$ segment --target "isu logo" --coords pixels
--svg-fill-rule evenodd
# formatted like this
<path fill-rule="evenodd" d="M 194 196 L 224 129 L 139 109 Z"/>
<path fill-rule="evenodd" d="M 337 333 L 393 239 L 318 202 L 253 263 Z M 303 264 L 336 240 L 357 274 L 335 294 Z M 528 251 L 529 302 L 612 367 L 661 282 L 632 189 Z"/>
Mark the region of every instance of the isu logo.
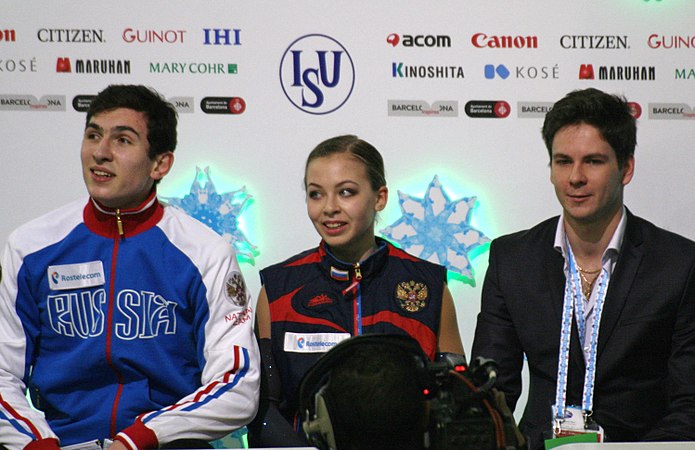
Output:
<path fill-rule="evenodd" d="M 312 114 L 328 114 L 340 108 L 349 98 L 353 90 L 355 79 L 355 71 L 353 61 L 344 46 L 336 40 L 328 36 L 317 34 L 311 34 L 299 38 L 290 44 L 282 58 L 280 66 L 280 79 L 282 88 L 286 96 L 294 106 L 303 111 Z"/>

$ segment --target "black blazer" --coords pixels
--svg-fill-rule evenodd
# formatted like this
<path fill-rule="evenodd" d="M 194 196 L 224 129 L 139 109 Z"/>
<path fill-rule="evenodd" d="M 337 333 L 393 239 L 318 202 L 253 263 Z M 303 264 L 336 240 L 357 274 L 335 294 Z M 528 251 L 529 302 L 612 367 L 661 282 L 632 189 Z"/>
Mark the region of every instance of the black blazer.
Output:
<path fill-rule="evenodd" d="M 594 398 L 594 419 L 605 428 L 608 441 L 662 440 L 695 440 L 695 242 L 657 227 L 628 212 L 625 234 L 617 262 L 610 280 L 600 326 Z M 490 248 L 489 264 L 482 291 L 481 311 L 478 316 L 471 356 L 490 357 L 499 363 L 498 387 L 506 393 L 510 408 L 514 408 L 521 392 L 521 372 L 525 354 L 529 368 L 529 393 L 520 428 L 530 439 L 532 449 L 541 448 L 551 432 L 551 406 L 554 402 L 565 279 L 562 256 L 553 246 L 558 216 L 538 224 L 532 229 L 501 237 L 493 241 Z M 571 342 L 567 405 L 581 405 L 584 363 L 575 322 Z"/>

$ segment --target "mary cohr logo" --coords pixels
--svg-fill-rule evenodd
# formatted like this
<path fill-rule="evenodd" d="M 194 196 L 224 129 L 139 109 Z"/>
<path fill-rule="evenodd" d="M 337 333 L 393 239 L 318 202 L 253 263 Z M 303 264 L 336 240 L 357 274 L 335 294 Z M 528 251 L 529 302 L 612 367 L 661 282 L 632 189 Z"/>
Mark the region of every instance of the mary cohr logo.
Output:
<path fill-rule="evenodd" d="M 353 91 L 355 80 L 355 71 L 353 62 L 346 48 L 339 42 L 333 38 L 322 34 L 309 34 L 301 37 L 292 42 L 286 50 L 281 60 L 279 74 L 282 88 L 289 101 L 297 108 L 307 113 L 320 115 L 334 112 L 345 104 Z"/>

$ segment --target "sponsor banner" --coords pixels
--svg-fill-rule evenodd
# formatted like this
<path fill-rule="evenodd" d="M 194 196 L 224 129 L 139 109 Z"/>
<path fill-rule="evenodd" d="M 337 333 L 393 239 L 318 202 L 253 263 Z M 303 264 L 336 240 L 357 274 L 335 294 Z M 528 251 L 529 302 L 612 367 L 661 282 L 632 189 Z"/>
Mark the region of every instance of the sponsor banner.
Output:
<path fill-rule="evenodd" d="M 435 101 L 430 105 L 428 102 L 420 100 L 387 100 L 388 110 L 388 116 L 430 117 L 458 117 L 458 101 Z"/>
<path fill-rule="evenodd" d="M 31 72 L 36 73 L 38 69 L 37 57 L 27 58 L 0 58 L 0 74 L 7 73 L 20 73 Z"/>
<path fill-rule="evenodd" d="M 508 102 L 501 100 L 474 100 L 466 103 L 465 107 L 465 111 L 468 116 L 472 118 L 505 118 L 509 116 L 512 111 Z"/>
<path fill-rule="evenodd" d="M 393 33 L 387 36 L 386 42 L 394 47 L 400 46 L 407 47 L 442 47 L 447 48 L 451 47 L 451 37 L 447 35 L 409 35 L 407 34 L 401 35 Z"/>
<path fill-rule="evenodd" d="M 484 48 L 495 49 L 499 48 L 508 49 L 538 49 L 538 36 L 518 36 L 503 35 L 499 36 L 495 35 L 488 35 L 484 33 L 477 33 L 471 36 L 471 44 L 477 48 Z"/>
<path fill-rule="evenodd" d="M 592 80 L 596 79 L 600 80 L 619 81 L 654 81 L 656 78 L 656 70 L 655 66 L 598 66 L 595 69 L 593 64 L 581 64 L 579 68 L 579 80 Z"/>
<path fill-rule="evenodd" d="M 66 111 L 65 103 L 67 98 L 63 95 L 45 95 L 39 98 L 32 95 L 0 94 L 0 110 L 11 111 Z"/>
<path fill-rule="evenodd" d="M 691 120 L 695 119 L 695 109 L 684 103 L 648 103 L 649 115 L 649 119 L 660 120 Z"/>
<path fill-rule="evenodd" d="M 174 107 L 178 113 L 194 113 L 194 97 L 170 97 L 168 100 Z M 87 112 L 92 102 L 96 96 L 94 95 L 76 95 L 72 101 L 73 110 L 80 112 Z"/>
<path fill-rule="evenodd" d="M 183 44 L 186 30 L 174 29 L 162 29 L 158 30 L 150 29 L 141 29 L 125 28 L 122 34 L 123 41 L 127 43 L 170 44 Z"/>
<path fill-rule="evenodd" d="M 553 102 L 517 102 L 517 118 L 544 118 L 547 112 L 551 110 L 554 104 Z"/>
<path fill-rule="evenodd" d="M 203 45 L 226 46 L 237 46 L 241 45 L 241 29 L 221 28 L 203 28 Z"/>
<path fill-rule="evenodd" d="M 621 49 L 629 49 L 630 47 L 627 35 L 563 35 L 560 39 L 560 46 L 564 49 L 588 49 L 595 50 L 606 49 L 610 50 Z"/>
<path fill-rule="evenodd" d="M 0 29 L 0 42 L 15 42 L 16 40 L 16 30 L 12 29 Z"/>
<path fill-rule="evenodd" d="M 186 62 L 149 62 L 149 72 L 152 73 L 178 74 L 185 75 L 234 75 L 238 73 L 238 65 L 234 63 Z"/>
<path fill-rule="evenodd" d="M 106 43 L 102 29 L 52 29 L 42 28 L 37 31 L 37 39 L 43 43 L 85 43 L 89 44 L 96 43 Z"/>
<path fill-rule="evenodd" d="M 400 62 L 392 62 L 391 69 L 393 79 L 394 78 L 413 78 L 430 79 L 453 78 L 465 78 L 464 70 L 461 66 L 431 65 L 411 65 Z"/>
<path fill-rule="evenodd" d="M 228 114 L 237 115 L 243 113 L 246 108 L 246 103 L 241 97 L 206 97 L 201 100 L 200 104 L 202 112 L 209 114 Z"/>
<path fill-rule="evenodd" d="M 647 44 L 650 49 L 680 49 L 691 50 L 695 49 L 695 35 L 666 35 L 652 34 L 648 37 Z"/>

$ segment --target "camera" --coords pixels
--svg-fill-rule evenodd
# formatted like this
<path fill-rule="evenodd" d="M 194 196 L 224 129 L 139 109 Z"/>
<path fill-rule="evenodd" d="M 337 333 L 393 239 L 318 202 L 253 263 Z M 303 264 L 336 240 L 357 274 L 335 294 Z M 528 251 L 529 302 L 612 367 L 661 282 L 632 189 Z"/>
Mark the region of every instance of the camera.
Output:
<path fill-rule="evenodd" d="M 439 449 L 459 449 L 482 450 L 504 449 L 508 450 L 524 448 L 524 440 L 518 432 L 513 418 L 506 405 L 500 404 L 505 401 L 503 395 L 493 389 L 496 379 L 497 366 L 494 361 L 478 357 L 467 367 L 461 355 L 443 354 L 434 362 L 427 362 L 427 369 L 434 381 L 434 391 L 430 395 L 429 424 L 424 448 Z"/>
<path fill-rule="evenodd" d="M 430 361 L 414 339 L 404 335 L 376 334 L 353 337 L 342 342 L 321 357 L 301 381 L 299 410 L 303 429 L 310 444 L 322 449 L 434 449 L 507 450 L 523 448 L 523 438 L 518 432 L 512 416 L 505 404 L 502 394 L 494 389 L 497 370 L 494 361 L 477 357 L 469 367 L 463 356 L 449 353 L 438 354 L 435 361 Z"/>

